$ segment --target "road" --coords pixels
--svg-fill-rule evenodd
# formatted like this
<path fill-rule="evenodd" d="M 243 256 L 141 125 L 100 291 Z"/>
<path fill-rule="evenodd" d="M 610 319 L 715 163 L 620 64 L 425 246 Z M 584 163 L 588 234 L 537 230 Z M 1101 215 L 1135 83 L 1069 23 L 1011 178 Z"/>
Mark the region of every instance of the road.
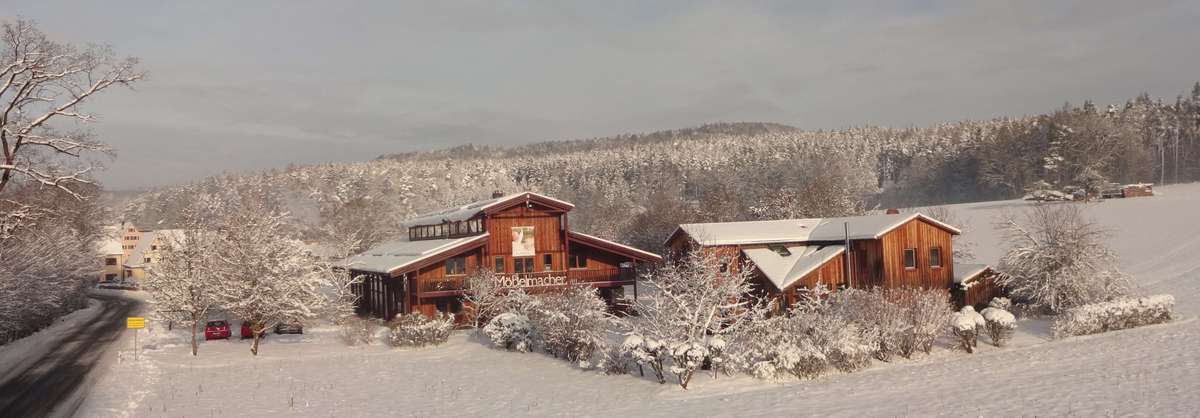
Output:
<path fill-rule="evenodd" d="M 45 342 L 39 340 L 35 349 L 6 354 L 26 356 L 11 370 L 0 370 L 0 417 L 16 417 L 73 416 L 85 398 L 88 390 L 89 375 L 115 350 L 114 343 L 119 340 L 125 330 L 126 317 L 139 311 L 141 306 L 140 301 L 115 294 L 95 294 L 91 296 L 102 303 L 101 309 L 92 321 L 62 322 L 32 337 L 46 338 Z"/>

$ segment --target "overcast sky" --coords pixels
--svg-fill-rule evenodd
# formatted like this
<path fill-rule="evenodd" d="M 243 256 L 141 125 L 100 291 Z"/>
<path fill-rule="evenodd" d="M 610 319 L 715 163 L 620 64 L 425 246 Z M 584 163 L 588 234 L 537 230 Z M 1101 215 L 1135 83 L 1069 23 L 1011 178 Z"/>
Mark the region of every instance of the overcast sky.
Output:
<path fill-rule="evenodd" d="M 438 2 L 365 1 L 359 2 L 241 1 L 232 2 L 0 0 L 0 19 L 31 18 L 57 41 L 110 43 L 119 53 L 139 57 L 149 77 L 132 91 L 108 92 L 87 107 L 102 116 L 92 129 L 119 154 L 99 176 L 113 190 L 182 182 L 213 174 L 315 162 L 369 159 L 384 153 L 429 149 L 467 143 L 510 144 L 678 128 L 720 121 L 770 121 L 816 130 L 865 125 L 912 126 L 959 119 L 1034 114 L 1090 98 L 1101 104 L 1121 101 L 1143 91 L 1171 99 L 1200 78 L 1200 1 L 967 2 L 907 1 L 879 5 L 839 2 L 834 6 L 802 2 L 677 2 L 659 1 Z"/>

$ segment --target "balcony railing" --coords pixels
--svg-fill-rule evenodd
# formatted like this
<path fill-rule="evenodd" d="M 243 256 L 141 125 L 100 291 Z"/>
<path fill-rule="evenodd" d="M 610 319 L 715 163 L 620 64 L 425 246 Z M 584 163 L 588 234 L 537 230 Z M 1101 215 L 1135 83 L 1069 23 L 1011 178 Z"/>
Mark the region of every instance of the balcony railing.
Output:
<path fill-rule="evenodd" d="M 630 268 L 612 268 L 608 269 L 584 270 L 566 270 L 526 273 L 513 273 L 497 275 L 497 279 L 502 287 L 509 288 L 539 288 L 561 286 L 572 284 L 615 282 L 632 282 L 635 278 L 635 271 Z M 467 278 L 464 276 L 425 281 L 421 283 L 419 290 L 422 294 L 436 293 L 441 294 L 456 294 L 465 291 L 468 287 Z"/>

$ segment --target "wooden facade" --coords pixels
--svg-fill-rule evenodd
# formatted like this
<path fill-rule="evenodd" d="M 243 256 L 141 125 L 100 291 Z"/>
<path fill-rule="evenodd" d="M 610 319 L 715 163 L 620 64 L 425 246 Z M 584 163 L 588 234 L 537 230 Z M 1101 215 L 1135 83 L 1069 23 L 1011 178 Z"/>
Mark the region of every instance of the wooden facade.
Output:
<path fill-rule="evenodd" d="M 359 313 L 388 319 L 402 313 L 419 312 L 432 316 L 436 312 L 460 313 L 463 309 L 462 297 L 467 289 L 468 277 L 482 269 L 494 271 L 504 287 L 523 288 L 534 291 L 584 283 L 597 288 L 610 305 L 622 297 L 626 286 L 636 287 L 636 269 L 640 263 L 661 261 L 657 255 L 570 230 L 568 214 L 574 205 L 532 193 L 525 193 L 499 199 L 470 212 L 467 220 L 446 220 L 447 227 L 413 226 L 408 239 L 458 239 L 461 244 L 445 249 L 411 264 L 380 271 L 350 270 L 369 278 L 361 285 Z M 526 239 L 532 242 L 532 246 L 525 246 Z M 519 242 L 522 248 L 513 248 Z"/>
<path fill-rule="evenodd" d="M 878 231 L 878 236 L 852 238 L 847 248 L 845 240 L 784 241 L 771 243 L 777 245 L 806 245 L 810 246 L 831 245 L 842 246 L 849 249 L 849 262 L 844 252 L 837 257 L 824 261 L 818 268 L 780 289 L 757 268 L 754 281 L 761 290 L 755 292 L 790 306 L 796 302 L 799 290 L 813 287 L 819 282 L 834 290 L 847 287 L 862 289 L 910 287 L 949 290 L 954 287 L 953 238 L 959 232 L 937 221 L 918 216 L 887 229 Z M 686 234 L 677 232 L 665 243 L 669 252 L 676 255 L 683 254 L 699 246 L 706 254 L 731 258 L 736 266 L 748 260 L 743 251 L 767 246 L 763 243 L 703 245 Z"/>

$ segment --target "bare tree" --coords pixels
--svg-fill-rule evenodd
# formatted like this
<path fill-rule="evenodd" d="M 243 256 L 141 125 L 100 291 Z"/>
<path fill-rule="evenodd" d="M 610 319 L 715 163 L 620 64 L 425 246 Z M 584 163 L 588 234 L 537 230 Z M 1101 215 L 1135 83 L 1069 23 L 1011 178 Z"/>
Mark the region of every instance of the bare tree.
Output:
<path fill-rule="evenodd" d="M 1006 236 L 1010 247 L 1001 260 L 999 270 L 1003 273 L 998 282 L 1010 291 L 1013 297 L 1057 313 L 1069 308 L 1095 302 L 1105 301 L 1127 294 L 1131 286 L 1127 277 L 1116 268 L 1116 255 L 1104 244 L 1108 233 L 1096 224 L 1086 219 L 1079 204 L 1040 204 L 1029 209 L 1020 221 L 1010 214 L 998 226 Z"/>
<path fill-rule="evenodd" d="M 505 307 L 505 297 L 508 291 L 501 286 L 494 272 L 488 269 L 480 269 L 467 278 L 467 289 L 463 296 L 464 302 L 469 306 L 470 318 L 474 327 L 478 328 L 489 321 L 495 316 L 501 313 Z"/>
<path fill-rule="evenodd" d="M 3 48 L 0 52 L 0 147 L 4 153 L 0 164 L 0 194 L 17 174 L 45 186 L 58 188 L 78 199 L 83 197 L 73 185 L 92 183 L 87 176 L 92 167 L 83 164 L 64 164 L 62 158 L 78 162 L 86 152 L 109 152 L 109 147 L 92 139 L 87 131 L 65 131 L 52 125 L 56 121 L 86 123 L 94 121 L 94 115 L 83 111 L 80 106 L 92 96 L 114 86 L 126 86 L 143 78 L 143 74 L 136 69 L 137 60 L 133 58 L 117 59 L 109 47 L 91 46 L 82 49 L 50 40 L 32 22 L 20 20 L 3 25 Z"/>
<path fill-rule="evenodd" d="M 188 324 L 191 330 L 191 346 L 193 357 L 198 353 L 198 335 L 201 324 L 205 322 L 209 311 L 219 304 L 215 292 L 220 278 L 214 269 L 216 262 L 215 254 L 219 246 L 214 232 L 205 226 L 192 212 L 185 217 L 189 220 L 184 226 L 182 234 L 178 236 L 167 236 L 159 253 L 159 260 L 150 271 L 145 285 L 153 296 L 154 304 L 159 315 Z"/>

